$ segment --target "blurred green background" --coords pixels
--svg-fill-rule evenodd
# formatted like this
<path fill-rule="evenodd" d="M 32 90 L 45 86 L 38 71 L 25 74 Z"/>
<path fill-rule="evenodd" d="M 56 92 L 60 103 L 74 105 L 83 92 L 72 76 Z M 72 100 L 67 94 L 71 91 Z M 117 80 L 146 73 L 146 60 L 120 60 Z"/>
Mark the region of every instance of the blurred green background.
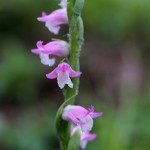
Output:
<path fill-rule="evenodd" d="M 150 150 L 150 92 L 150 73 L 149 69 L 150 63 L 150 0 L 86 0 L 84 9 L 82 14 L 85 26 L 85 41 L 80 59 L 82 73 L 80 87 L 80 92 L 77 98 L 77 103 L 87 108 L 91 105 L 95 105 L 97 111 L 101 111 L 105 114 L 100 118 L 95 119 L 94 124 L 93 132 L 97 133 L 97 138 L 93 141 L 88 143 L 86 150 Z M 53 38 L 67 39 L 68 30 L 67 26 L 62 26 L 59 36 L 52 35 L 43 24 L 35 19 L 40 15 L 43 10 L 49 13 L 59 7 L 56 0 L 1 0 L 0 3 L 0 150 L 59 150 L 59 146 L 54 123 L 55 114 L 60 105 L 63 101 L 63 96 L 61 91 L 57 85 L 56 80 L 50 80 L 46 79 L 45 74 L 51 71 L 56 66 L 49 68 L 41 64 L 38 56 L 31 53 L 30 50 L 36 46 L 37 40 L 43 40 L 45 44 Z"/>

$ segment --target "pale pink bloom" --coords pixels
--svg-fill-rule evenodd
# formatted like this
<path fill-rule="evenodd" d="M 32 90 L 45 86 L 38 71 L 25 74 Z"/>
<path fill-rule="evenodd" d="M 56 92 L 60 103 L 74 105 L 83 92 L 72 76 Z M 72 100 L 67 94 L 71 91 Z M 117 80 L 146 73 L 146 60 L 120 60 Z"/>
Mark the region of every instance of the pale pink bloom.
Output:
<path fill-rule="evenodd" d="M 63 8 L 67 8 L 67 0 L 61 0 L 62 1 L 58 4 Z"/>
<path fill-rule="evenodd" d="M 85 149 L 86 146 L 88 141 L 91 141 L 95 139 L 96 138 L 96 134 L 92 133 L 92 134 L 88 131 L 82 132 L 81 128 L 78 126 L 71 125 L 71 136 L 75 133 L 77 129 L 80 129 L 80 136 L 81 134 L 80 141 L 80 147 L 83 149 Z"/>
<path fill-rule="evenodd" d="M 101 116 L 102 116 L 103 113 L 101 112 L 94 112 L 94 106 L 91 106 L 88 110 L 81 106 L 75 105 L 69 105 L 67 106 L 66 106 L 62 115 L 62 118 L 65 120 L 69 120 L 73 122 L 73 123 L 81 126 L 82 131 L 90 131 L 92 129 L 93 125 L 93 118 L 95 118 Z"/>
<path fill-rule="evenodd" d="M 58 9 L 52 12 L 51 14 L 47 15 L 46 12 L 43 12 L 41 17 L 38 17 L 37 20 L 43 22 L 45 22 L 45 26 L 49 29 L 49 31 L 55 34 L 59 34 L 58 33 L 60 29 L 60 25 L 64 24 L 68 24 L 68 21 L 67 12 L 66 8 L 62 8 L 64 9 Z"/>
<path fill-rule="evenodd" d="M 35 49 L 30 50 L 33 52 L 31 53 L 39 54 L 39 55 L 41 59 L 41 63 L 45 65 L 51 66 L 54 65 L 55 61 L 55 58 L 49 58 L 49 55 L 51 55 L 63 57 L 67 56 L 69 52 L 68 45 L 68 43 L 64 41 L 60 40 L 56 40 L 52 41 L 44 45 L 43 46 L 43 41 L 38 41 L 36 45 L 37 45 L 37 48 Z"/>
<path fill-rule="evenodd" d="M 70 65 L 66 63 L 62 63 L 58 65 L 57 68 L 56 68 L 50 73 L 46 75 L 47 78 L 52 79 L 57 78 L 57 80 L 58 84 L 61 89 L 64 88 L 65 84 L 66 84 L 71 88 L 73 88 L 73 84 L 70 78 L 71 77 L 77 77 L 81 75 L 81 72 L 74 71 L 70 66 Z"/>

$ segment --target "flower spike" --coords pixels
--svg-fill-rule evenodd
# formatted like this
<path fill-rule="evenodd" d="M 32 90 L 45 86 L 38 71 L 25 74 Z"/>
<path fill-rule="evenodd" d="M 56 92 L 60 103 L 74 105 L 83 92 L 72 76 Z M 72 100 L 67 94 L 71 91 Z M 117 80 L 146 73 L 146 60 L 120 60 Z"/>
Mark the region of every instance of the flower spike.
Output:
<path fill-rule="evenodd" d="M 58 9 L 52 12 L 51 14 L 47 15 L 46 12 L 43 12 L 41 17 L 38 17 L 37 20 L 43 22 L 45 22 L 45 26 L 47 27 L 49 31 L 55 34 L 59 34 L 58 33 L 60 29 L 60 25 L 64 24 L 68 24 L 68 21 L 67 12 L 66 8 L 61 8 L 63 9 Z"/>
<path fill-rule="evenodd" d="M 81 72 L 74 71 L 70 66 L 70 65 L 66 63 L 62 63 L 58 65 L 57 68 L 54 69 L 51 73 L 47 74 L 46 73 L 46 77 L 50 79 L 54 79 L 57 78 L 58 85 L 61 89 L 64 88 L 65 84 L 66 84 L 71 88 L 73 88 L 73 84 L 70 78 L 71 77 L 77 77 L 81 75 Z"/>

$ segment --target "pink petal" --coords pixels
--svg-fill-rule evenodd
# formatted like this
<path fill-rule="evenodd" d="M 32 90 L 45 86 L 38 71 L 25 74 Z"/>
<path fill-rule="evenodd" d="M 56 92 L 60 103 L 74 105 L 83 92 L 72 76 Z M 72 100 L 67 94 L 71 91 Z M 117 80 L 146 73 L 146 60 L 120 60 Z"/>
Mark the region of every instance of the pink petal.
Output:
<path fill-rule="evenodd" d="M 82 136 L 82 140 L 91 141 L 95 139 L 96 138 L 96 134 L 92 133 L 94 134 L 92 134 L 88 132 L 83 132 Z"/>
<path fill-rule="evenodd" d="M 70 74 L 69 72 L 70 77 L 77 77 L 81 75 L 81 72 L 78 72 L 71 69 Z"/>
<path fill-rule="evenodd" d="M 89 109 L 88 108 L 89 112 L 94 112 L 95 109 L 94 106 L 91 105 Z"/>
<path fill-rule="evenodd" d="M 94 118 L 102 116 L 104 114 L 101 112 L 95 112 L 97 113 L 93 112 L 89 114 L 92 118 Z"/>
<path fill-rule="evenodd" d="M 35 49 L 33 49 L 30 51 L 36 54 L 41 54 L 39 53 L 45 54 L 54 55 L 58 56 L 63 57 L 67 56 L 69 52 L 68 45 L 68 43 L 62 40 L 54 40 L 56 41 L 52 41 L 44 45 L 42 45 L 43 42 L 42 41 L 38 41 L 37 44 L 37 48 Z"/>
<path fill-rule="evenodd" d="M 86 146 L 88 141 L 91 141 L 95 139 L 96 135 L 97 134 L 92 134 L 88 132 L 82 132 L 81 136 L 81 140 L 80 145 L 82 149 L 85 149 Z"/>
<path fill-rule="evenodd" d="M 35 54 L 40 54 L 42 52 L 38 49 L 31 49 L 31 52 Z"/>
<path fill-rule="evenodd" d="M 69 74 L 70 77 L 76 77 L 81 75 L 81 72 L 74 71 L 69 64 L 66 63 L 62 63 L 64 64 L 60 64 L 62 65 L 61 68 L 62 70 L 66 70 Z"/>
<path fill-rule="evenodd" d="M 75 105 L 69 105 L 65 107 L 63 114 L 63 118 L 66 119 L 67 119 L 70 114 L 71 114 L 76 118 L 77 118 L 79 121 L 81 117 L 82 119 L 85 115 L 86 113 L 87 115 L 87 110 L 81 106 Z"/>
<path fill-rule="evenodd" d="M 36 45 L 37 45 L 37 48 L 42 49 L 43 49 L 43 41 L 38 41 Z"/>
<path fill-rule="evenodd" d="M 44 44 L 44 49 L 43 53 L 44 51 L 49 54 L 63 57 L 68 55 L 69 51 L 67 42 L 60 40 L 54 40 L 56 41 L 52 41 L 48 43 L 45 45 Z"/>
<path fill-rule="evenodd" d="M 42 13 L 42 17 L 43 17 L 47 16 L 46 12 L 43 11 Z"/>
<path fill-rule="evenodd" d="M 93 118 L 95 118 L 103 115 L 103 113 L 101 112 L 94 112 L 95 109 L 94 106 L 91 105 L 89 109 L 88 110 L 87 116 L 88 115 L 89 115 Z"/>
<path fill-rule="evenodd" d="M 37 47 L 37 48 L 31 50 L 31 52 L 36 54 L 40 54 L 43 49 L 43 44 L 42 46 L 43 41 L 39 41 L 36 43 Z"/>
<path fill-rule="evenodd" d="M 50 79 L 55 79 L 56 78 L 58 73 L 58 69 L 56 67 L 53 71 L 48 74 L 46 74 L 46 77 Z"/>
<path fill-rule="evenodd" d="M 92 133 L 92 134 L 88 131 L 83 132 L 78 124 L 76 127 L 75 125 L 71 124 L 71 129 L 70 127 L 71 131 L 71 136 L 73 136 L 73 134 L 77 131 L 75 130 L 80 129 L 80 135 L 81 133 L 80 142 L 80 146 L 82 149 L 86 149 L 85 148 L 87 144 L 87 142 L 94 140 L 96 138 L 96 134 Z"/>
<path fill-rule="evenodd" d="M 66 108 L 65 106 L 64 113 L 71 113 L 78 118 L 84 118 L 86 116 L 87 112 L 87 111 L 84 107 L 77 105 L 68 105 Z"/>
<path fill-rule="evenodd" d="M 81 125 L 83 125 L 85 123 L 81 121 L 76 118 L 73 114 L 69 113 L 68 115 L 67 113 L 67 119 L 65 117 L 65 120 L 70 120 L 71 121 L 76 124 Z M 63 119 L 64 119 L 64 118 L 63 117 Z"/>
<path fill-rule="evenodd" d="M 45 22 L 45 26 L 49 29 L 49 31 L 55 34 L 58 34 L 60 27 L 60 25 L 64 24 L 68 24 L 68 19 L 67 12 L 66 8 L 62 8 L 64 9 L 58 9 L 52 12 L 51 14 L 47 15 L 42 15 L 42 17 L 38 17 L 37 20 L 40 21 Z"/>
<path fill-rule="evenodd" d="M 80 145 L 82 149 L 85 149 L 86 146 L 88 141 L 91 141 L 95 139 L 96 138 L 96 134 L 93 134 L 89 133 L 89 131 L 85 132 L 82 132 L 81 140 Z"/>

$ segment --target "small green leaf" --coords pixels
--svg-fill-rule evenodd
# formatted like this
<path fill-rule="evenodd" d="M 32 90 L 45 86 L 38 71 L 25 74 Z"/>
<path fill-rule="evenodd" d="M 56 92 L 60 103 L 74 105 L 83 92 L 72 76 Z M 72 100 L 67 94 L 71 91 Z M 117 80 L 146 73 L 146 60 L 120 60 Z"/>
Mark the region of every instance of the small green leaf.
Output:
<path fill-rule="evenodd" d="M 58 110 L 57 114 L 56 115 L 56 121 L 55 119 L 57 133 L 60 141 L 61 148 L 62 150 L 66 150 L 68 145 L 68 143 L 70 139 L 70 124 L 69 122 L 62 119 L 62 114 L 65 106 L 66 107 L 69 103 L 69 102 L 72 98 L 76 96 L 77 95 L 75 95 L 71 97 L 62 104 Z"/>
<path fill-rule="evenodd" d="M 73 135 L 70 139 L 67 150 L 79 150 L 80 145 L 80 141 L 81 133 L 79 126 Z"/>

